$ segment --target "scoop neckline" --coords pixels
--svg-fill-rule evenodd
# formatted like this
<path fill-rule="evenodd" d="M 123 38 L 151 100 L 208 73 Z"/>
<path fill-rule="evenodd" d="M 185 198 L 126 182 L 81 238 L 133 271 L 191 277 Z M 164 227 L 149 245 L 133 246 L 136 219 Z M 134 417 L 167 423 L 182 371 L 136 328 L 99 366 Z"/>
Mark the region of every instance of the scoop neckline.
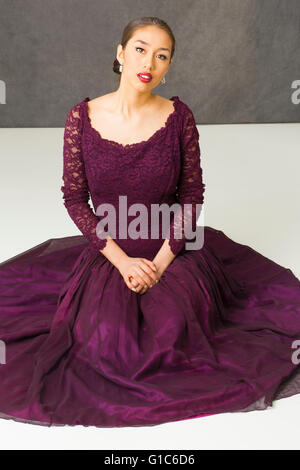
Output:
<path fill-rule="evenodd" d="M 176 116 L 178 110 L 177 107 L 179 100 L 179 96 L 173 96 L 169 99 L 174 102 L 173 106 L 174 108 L 172 112 L 168 116 L 163 126 L 156 130 L 148 139 L 141 141 L 129 144 L 123 144 L 119 142 L 109 139 L 102 137 L 99 131 L 92 126 L 90 116 L 89 117 L 88 101 L 90 101 L 90 97 L 88 96 L 82 100 L 85 106 L 85 114 L 90 129 L 97 137 L 100 142 L 105 143 L 119 150 L 124 151 L 137 148 L 147 144 L 151 143 L 159 137 L 166 131 L 174 117 Z"/>

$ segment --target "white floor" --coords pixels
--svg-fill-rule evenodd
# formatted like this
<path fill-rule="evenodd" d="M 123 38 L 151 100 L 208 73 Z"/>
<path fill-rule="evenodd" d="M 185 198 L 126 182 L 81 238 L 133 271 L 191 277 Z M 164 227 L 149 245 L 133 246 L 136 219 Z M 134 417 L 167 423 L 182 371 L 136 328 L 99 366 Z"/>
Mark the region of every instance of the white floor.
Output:
<path fill-rule="evenodd" d="M 199 126 L 200 141 L 203 175 L 206 185 L 204 211 L 204 224 L 222 231 L 233 240 L 250 246 L 284 267 L 290 268 L 296 276 L 300 279 L 300 252 L 299 248 L 300 220 L 300 192 L 299 177 L 300 171 L 299 146 L 300 124 L 250 124 L 246 125 L 223 125 Z M 165 424 L 159 426 L 124 428 L 45 427 L 0 419 L 0 449 L 228 449 L 299 449 L 300 394 L 274 402 L 273 408 L 245 413 L 228 413 Z M 63 129 L 31 129 L 0 129 L 1 155 L 1 229 L 0 262 L 9 258 L 49 239 L 80 234 L 64 207 L 60 188 L 62 184 L 62 157 Z"/>

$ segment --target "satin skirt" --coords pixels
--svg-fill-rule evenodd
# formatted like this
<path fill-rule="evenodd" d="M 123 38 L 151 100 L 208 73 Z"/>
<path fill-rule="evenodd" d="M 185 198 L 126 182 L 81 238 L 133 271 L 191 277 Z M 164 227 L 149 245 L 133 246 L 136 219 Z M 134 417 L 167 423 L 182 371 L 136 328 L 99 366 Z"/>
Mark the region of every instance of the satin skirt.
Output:
<path fill-rule="evenodd" d="M 227 412 L 243 412 L 266 409 L 276 400 L 300 393 L 300 341 L 300 282 L 290 269 L 282 267 L 248 246 L 237 243 L 220 230 L 204 226 L 204 247 L 179 253 L 162 275 L 159 282 L 142 295 L 130 290 L 116 267 L 101 253 L 95 253 L 82 235 L 48 240 L 0 264 L 0 418 L 49 426 L 77 425 L 103 427 L 145 426 Z"/>

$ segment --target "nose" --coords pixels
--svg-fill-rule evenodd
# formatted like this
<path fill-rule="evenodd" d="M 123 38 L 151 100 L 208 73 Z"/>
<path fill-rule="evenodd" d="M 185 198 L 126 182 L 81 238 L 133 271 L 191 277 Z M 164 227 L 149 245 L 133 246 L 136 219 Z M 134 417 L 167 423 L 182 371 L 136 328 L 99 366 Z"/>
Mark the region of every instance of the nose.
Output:
<path fill-rule="evenodd" d="M 146 63 L 145 61 L 144 67 L 145 71 L 149 72 L 150 73 L 152 71 L 153 67 L 153 62 L 155 59 L 156 58 L 151 56 L 144 59 L 148 61 Z"/>

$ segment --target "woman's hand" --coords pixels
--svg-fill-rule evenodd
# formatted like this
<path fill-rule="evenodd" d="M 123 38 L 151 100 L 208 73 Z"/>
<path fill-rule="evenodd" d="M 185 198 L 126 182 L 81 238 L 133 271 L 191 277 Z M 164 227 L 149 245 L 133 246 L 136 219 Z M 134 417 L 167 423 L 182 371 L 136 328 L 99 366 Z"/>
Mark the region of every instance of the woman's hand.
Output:
<path fill-rule="evenodd" d="M 143 294 L 146 290 L 154 285 L 158 282 L 160 275 L 154 263 L 146 258 L 134 257 L 130 257 L 128 256 L 120 261 L 118 265 L 118 269 L 124 280 L 129 289 L 134 290 L 135 292 Z"/>

